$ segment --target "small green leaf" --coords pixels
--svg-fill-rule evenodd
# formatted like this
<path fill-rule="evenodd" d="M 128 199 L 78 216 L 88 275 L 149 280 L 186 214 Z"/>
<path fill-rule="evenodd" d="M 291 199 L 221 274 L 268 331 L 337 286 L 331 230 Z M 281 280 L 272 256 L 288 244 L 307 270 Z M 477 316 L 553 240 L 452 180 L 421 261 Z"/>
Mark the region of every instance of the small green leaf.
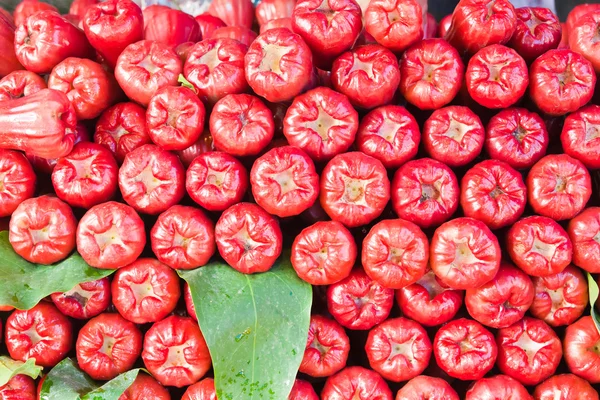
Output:
<path fill-rule="evenodd" d="M 26 375 L 34 379 L 38 377 L 42 371 L 42 367 L 35 365 L 35 359 L 28 359 L 25 363 L 11 359 L 10 357 L 4 356 L 0 356 L 0 386 L 4 386 L 10 379 L 17 375 Z"/>
<path fill-rule="evenodd" d="M 312 290 L 310 285 L 300 280 L 292 268 L 288 258 L 281 260 L 268 272 L 250 275 L 240 273 L 224 263 L 213 263 L 198 269 L 178 272 L 181 277 L 188 282 L 201 329 L 208 345 L 212 358 L 218 400 L 279 400 L 288 398 L 304 353 L 308 332 L 312 299 Z"/>
<path fill-rule="evenodd" d="M 598 285 L 591 274 L 588 271 L 587 275 L 588 283 L 589 298 L 591 311 L 591 316 L 599 333 L 600 333 L 600 319 L 596 310 L 596 302 L 599 296 L 600 290 Z"/>
<path fill-rule="evenodd" d="M 97 280 L 112 274 L 115 270 L 108 270 L 92 268 L 85 262 L 79 254 L 75 253 L 64 260 L 53 265 L 39 265 L 30 263 L 15 253 L 9 241 L 8 231 L 1 231 L 0 236 L 0 284 L 0 305 L 7 305 L 23 310 L 31 309 L 42 299 L 55 292 L 64 292 L 70 290 L 80 283 Z"/>
<path fill-rule="evenodd" d="M 131 370 L 117 377 L 101 386 L 95 382 L 77 366 L 76 362 L 71 359 L 66 358 L 54 367 L 48 374 L 44 380 L 40 394 L 40 400 L 118 400 L 120 397 L 134 381 L 141 369 Z"/>
<path fill-rule="evenodd" d="M 178 78 L 178 83 L 181 83 L 181 86 L 184 87 L 191 89 L 195 94 L 198 94 L 198 91 L 193 84 L 188 81 L 184 76 L 183 74 L 180 74 Z"/>

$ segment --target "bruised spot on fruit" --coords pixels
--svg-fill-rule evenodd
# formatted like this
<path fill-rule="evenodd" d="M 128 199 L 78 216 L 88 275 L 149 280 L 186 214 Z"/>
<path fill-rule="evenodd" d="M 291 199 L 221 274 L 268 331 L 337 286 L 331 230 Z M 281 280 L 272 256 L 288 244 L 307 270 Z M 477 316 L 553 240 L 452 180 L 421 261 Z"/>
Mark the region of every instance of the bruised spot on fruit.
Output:
<path fill-rule="evenodd" d="M 185 356 L 185 350 L 191 346 L 186 343 L 176 346 L 172 346 L 168 348 L 168 354 L 164 364 L 163 364 L 162 368 L 165 369 L 176 367 L 191 367 L 187 360 Z"/>
<path fill-rule="evenodd" d="M 476 126 L 468 125 L 454 119 L 450 117 L 448 129 L 443 135 L 452 139 L 458 143 L 461 143 L 465 135 L 472 129 L 476 129 Z"/>
<path fill-rule="evenodd" d="M 523 139 L 527 136 L 527 130 L 525 129 L 520 125 L 512 132 L 512 136 L 520 143 L 522 143 Z"/>
<path fill-rule="evenodd" d="M 285 46 L 274 44 L 265 44 L 263 47 L 263 57 L 261 61 L 259 66 L 259 70 L 264 71 L 269 71 L 274 73 L 280 75 L 282 74 L 281 65 L 281 61 L 284 56 L 295 49 L 293 46 Z"/>
<path fill-rule="evenodd" d="M 559 245 L 557 244 L 547 243 L 541 240 L 536 236 L 533 241 L 532 246 L 529 253 L 535 253 L 539 254 L 545 258 L 546 260 L 551 261 L 553 258 Z"/>
<path fill-rule="evenodd" d="M 119 230 L 116 225 L 112 224 L 111 227 L 104 232 L 98 233 L 94 233 L 94 238 L 99 248 L 101 253 L 110 245 L 117 245 L 125 247 L 125 243 L 121 239 Z"/>
<path fill-rule="evenodd" d="M 211 73 L 221 62 L 218 56 L 218 52 L 219 48 L 218 47 L 214 47 L 200 57 L 198 63 L 207 66 L 209 73 Z"/>
<path fill-rule="evenodd" d="M 69 299 L 73 300 L 79 304 L 82 308 L 86 308 L 87 303 L 94 293 L 85 290 L 78 284 L 76 287 L 62 294 L 63 297 Z M 89 294 L 89 297 L 85 296 Z"/>
<path fill-rule="evenodd" d="M 556 176 L 555 192 L 560 193 L 565 191 L 567 186 L 568 180 L 561 176 Z"/>
<path fill-rule="evenodd" d="M 351 68 L 348 72 L 347 75 L 349 75 L 353 73 L 351 72 L 358 71 L 364 71 L 367 75 L 369 79 L 373 79 L 374 77 L 373 67 L 373 63 L 361 61 L 357 54 L 353 52 L 353 63 Z"/>
<path fill-rule="evenodd" d="M 552 344 L 554 340 L 549 340 L 545 342 L 539 342 L 535 340 L 529 335 L 527 331 L 523 331 L 518 340 L 514 342 L 514 346 L 518 347 L 522 349 L 526 355 L 528 359 L 528 363 L 531 364 L 534 358 L 540 350 L 547 346 Z"/>
<path fill-rule="evenodd" d="M 44 228 L 40 229 L 29 229 L 30 237 L 31 235 L 31 240 L 34 246 L 40 243 L 41 243 L 45 242 L 49 240 L 48 228 L 46 225 Z"/>
<path fill-rule="evenodd" d="M 414 361 L 415 357 L 414 358 L 413 346 L 417 338 L 414 336 L 405 342 L 401 343 L 390 341 L 390 353 L 388 356 L 387 361 L 391 361 L 397 356 L 401 356 L 406 358 L 410 362 Z"/>
<path fill-rule="evenodd" d="M 142 68 L 149 72 L 151 75 L 161 70 L 161 68 L 155 64 L 152 60 L 152 58 L 150 54 L 143 59 L 137 65 Z"/>

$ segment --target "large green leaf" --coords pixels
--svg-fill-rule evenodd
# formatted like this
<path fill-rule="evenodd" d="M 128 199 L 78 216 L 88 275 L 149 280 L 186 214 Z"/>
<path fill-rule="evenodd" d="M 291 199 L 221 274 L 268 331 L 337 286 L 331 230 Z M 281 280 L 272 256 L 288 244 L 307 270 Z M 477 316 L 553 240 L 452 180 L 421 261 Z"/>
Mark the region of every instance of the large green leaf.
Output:
<path fill-rule="evenodd" d="M 28 359 L 25 363 L 11 359 L 10 357 L 4 356 L 0 356 L 0 386 L 4 386 L 11 378 L 17 375 L 26 375 L 34 379 L 38 377 L 42 371 L 42 367 L 35 365 L 35 359 Z"/>
<path fill-rule="evenodd" d="M 591 312 L 591 316 L 599 333 L 600 333 L 600 319 L 596 310 L 596 302 L 599 296 L 600 292 L 598 284 L 590 273 L 587 273 L 588 285 L 589 297 L 589 301 Z"/>
<path fill-rule="evenodd" d="M 0 236 L 0 305 L 8 305 L 23 310 L 31 309 L 42 299 L 55 292 L 64 292 L 70 290 L 80 283 L 97 280 L 112 274 L 114 270 L 97 269 L 89 266 L 78 253 L 74 253 L 64 260 L 53 265 L 39 265 L 30 263 L 15 253 L 9 241 L 7 231 L 1 231 Z"/>
<path fill-rule="evenodd" d="M 312 299 L 311 286 L 298 278 L 288 259 L 277 263 L 269 272 L 251 275 L 245 275 L 222 263 L 213 263 L 195 270 L 179 271 L 180 276 L 188 282 L 201 329 L 206 340 L 212 357 L 218 400 L 279 400 L 288 398 L 304 353 L 308 332 Z"/>
<path fill-rule="evenodd" d="M 40 400 L 118 400 L 122 393 L 133 383 L 141 369 L 131 370 L 119 376 L 101 386 L 90 378 L 89 376 L 79 369 L 75 361 L 71 359 L 66 358 L 54 367 L 45 378 L 42 387 L 40 394 Z"/>

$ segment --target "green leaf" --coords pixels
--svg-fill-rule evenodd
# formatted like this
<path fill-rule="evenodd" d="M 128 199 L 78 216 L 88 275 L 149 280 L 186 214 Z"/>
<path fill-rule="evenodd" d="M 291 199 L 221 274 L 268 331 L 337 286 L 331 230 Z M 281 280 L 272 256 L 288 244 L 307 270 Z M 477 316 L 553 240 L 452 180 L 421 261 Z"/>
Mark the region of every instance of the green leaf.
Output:
<path fill-rule="evenodd" d="M 1 231 L 0 236 L 0 284 L 0 305 L 8 305 L 23 310 L 28 310 L 38 304 L 40 300 L 53 293 L 69 291 L 79 283 L 97 280 L 112 274 L 114 270 L 97 269 L 89 266 L 78 253 L 74 253 L 64 260 L 53 265 L 39 265 L 30 263 L 15 253 L 9 241 L 7 231 Z"/>
<path fill-rule="evenodd" d="M 589 299 L 591 311 L 591 316 L 599 333 L 600 333 L 600 319 L 596 310 L 595 306 L 600 292 L 599 287 L 597 283 L 592 276 L 588 271 L 587 275 L 588 283 Z"/>
<path fill-rule="evenodd" d="M 193 84 L 188 81 L 184 76 L 183 74 L 180 74 L 178 78 L 178 83 L 181 83 L 181 86 L 184 87 L 191 89 L 195 94 L 198 94 L 198 91 Z"/>
<path fill-rule="evenodd" d="M 288 259 L 278 261 L 270 271 L 261 274 L 247 275 L 238 272 L 224 263 L 212 263 L 199 269 L 178 272 L 181 277 L 188 282 L 199 323 L 212 357 L 218 400 L 279 400 L 288 398 L 304 353 L 308 332 L 312 299 L 312 287 L 298 278 Z"/>
<path fill-rule="evenodd" d="M 38 377 L 42 371 L 42 367 L 35 365 L 35 359 L 28 359 L 25 363 L 11 359 L 10 357 L 4 356 L 0 356 L 0 386 L 4 386 L 10 379 L 17 375 L 26 375 L 34 379 Z"/>
<path fill-rule="evenodd" d="M 76 362 L 71 359 L 66 358 L 54 367 L 48 374 L 44 380 L 40 394 L 40 400 L 117 400 L 134 381 L 141 369 L 131 370 L 117 377 L 101 386 L 95 382 L 77 366 Z"/>

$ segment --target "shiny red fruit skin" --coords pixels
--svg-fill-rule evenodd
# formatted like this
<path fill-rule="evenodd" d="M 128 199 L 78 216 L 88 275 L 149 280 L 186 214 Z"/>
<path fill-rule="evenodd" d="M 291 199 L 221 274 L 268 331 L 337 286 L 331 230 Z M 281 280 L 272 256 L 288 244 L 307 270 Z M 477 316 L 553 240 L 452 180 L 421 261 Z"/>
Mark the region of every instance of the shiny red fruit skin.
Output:
<path fill-rule="evenodd" d="M 495 376 L 481 379 L 476 382 L 466 394 L 465 400 L 478 400 L 501 399 L 528 400 L 533 400 L 533 399 L 524 386 L 512 378 L 504 375 L 497 375 Z"/>
<path fill-rule="evenodd" d="M 116 269 L 132 263 L 141 255 L 146 243 L 146 236 L 143 222 L 133 208 L 124 204 L 111 201 L 92 207 L 81 219 L 77 228 L 77 250 L 85 261 L 92 267 L 106 269 Z"/>
<path fill-rule="evenodd" d="M 23 67 L 16 56 L 14 44 L 15 32 L 16 27 L 11 18 L 0 13 L 0 77 L 4 77 L 14 71 L 23 69 Z"/>
<path fill-rule="evenodd" d="M 225 210 L 216 224 L 215 231 L 216 244 L 221 257 L 233 268 L 242 273 L 249 274 L 268 271 L 273 265 L 281 253 L 282 249 L 282 232 L 276 219 L 259 206 L 251 203 L 238 203 Z"/>
<path fill-rule="evenodd" d="M 432 346 L 437 364 L 449 376 L 462 380 L 479 380 L 492 369 L 497 357 L 497 348 L 494 337 L 489 331 L 476 321 L 461 318 L 450 322 L 438 329 Z"/>
<path fill-rule="evenodd" d="M 319 398 L 311 384 L 306 381 L 302 380 L 296 379 L 291 392 L 287 400 L 319 400 Z M 203 398 L 198 400 L 204 400 Z M 217 400 L 215 399 L 209 399 L 212 400 Z"/>
<path fill-rule="evenodd" d="M 319 221 L 301 231 L 296 237 L 292 245 L 291 254 L 291 264 L 300 278 L 312 285 L 329 285 L 340 281 L 349 275 L 355 263 L 357 255 L 357 247 L 351 232 L 339 222 L 331 221 Z"/>
<path fill-rule="evenodd" d="M 6 149 L 20 150 L 30 155 L 51 159 L 65 156 L 71 151 L 75 140 L 75 130 L 77 122 L 74 109 L 66 95 L 60 92 L 49 89 L 43 89 L 38 92 L 26 97 L 0 102 L 0 147 Z M 19 121 L 18 125 L 13 121 Z"/>
<path fill-rule="evenodd" d="M 600 71 L 600 47 L 595 43 L 597 39 L 596 37 L 600 24 L 600 10 L 596 10 L 579 18 L 575 25 L 568 32 L 568 43 L 570 49 L 582 55 L 591 62 L 596 72 Z"/>
<path fill-rule="evenodd" d="M 58 161 L 58 158 L 54 158 L 50 159 L 44 158 L 37 156 L 26 154 L 26 156 L 36 172 L 37 173 L 42 174 L 51 175 Z M 90 142 L 90 136 L 88 130 L 83 123 L 78 123 L 74 129 L 68 128 L 67 129 L 68 134 L 74 135 L 74 139 L 73 144 L 75 145 L 81 142 Z"/>
<path fill-rule="evenodd" d="M 597 350 L 600 345 L 600 335 L 591 316 L 585 316 L 567 327 L 564 335 L 563 342 L 564 357 L 570 372 L 584 379 L 593 384 L 600 383 L 600 355 Z"/>
<path fill-rule="evenodd" d="M 362 269 L 355 269 L 348 277 L 336 283 L 329 286 L 327 293 L 327 305 L 329 313 L 336 319 L 336 321 L 346 328 L 354 330 L 368 330 L 387 319 L 393 306 L 394 296 L 394 291 L 391 289 L 387 289 L 371 279 L 366 274 Z"/>
<path fill-rule="evenodd" d="M 400 382 L 409 380 L 421 374 L 427 367 L 431 358 L 432 348 L 431 342 L 424 328 L 414 321 L 404 318 L 393 318 L 385 321 L 370 331 L 365 346 L 365 351 L 369 360 L 370 366 L 384 378 L 394 382 Z"/>
<path fill-rule="evenodd" d="M 103 66 L 93 61 L 74 57 L 70 57 L 63 60 L 53 68 L 48 80 L 48 88 L 60 91 L 65 93 L 74 107 L 76 115 L 79 120 L 93 119 L 97 117 L 114 102 L 118 95 L 119 89 L 113 76 L 105 70 Z"/>
<path fill-rule="evenodd" d="M 52 264 L 62 260 L 68 256 L 75 248 L 75 232 L 77 228 L 77 221 L 70 207 L 58 198 L 48 195 L 44 195 L 39 197 L 27 199 L 20 203 L 12 214 L 9 225 L 9 240 L 14 251 L 29 262 L 43 265 Z"/>
<path fill-rule="evenodd" d="M 274 125 L 272 112 L 258 97 L 247 94 L 230 94 L 219 100 L 215 105 L 210 116 L 209 124 L 214 146 L 218 150 L 240 157 L 257 155 L 267 146 L 274 136 Z"/>
<path fill-rule="evenodd" d="M 46 81 L 40 76 L 32 72 L 24 70 L 16 70 L 6 75 L 4 78 L 0 79 L 0 101 L 14 99 L 27 96 L 38 92 L 47 87 Z"/>
<path fill-rule="evenodd" d="M 83 27 L 86 36 L 92 45 L 102 56 L 111 68 L 115 68 L 117 64 L 119 55 L 130 45 L 143 39 L 144 29 L 144 23 L 142 11 L 138 5 L 130 0 L 109 0 L 90 7 L 83 19 Z"/>
<path fill-rule="evenodd" d="M 144 30 L 144 40 L 151 40 L 165 44 L 171 47 L 175 47 L 182 43 L 189 42 L 198 42 L 202 38 L 198 22 L 190 15 L 182 11 L 170 8 L 156 13 L 149 21 L 145 21 Z"/>
<path fill-rule="evenodd" d="M 576 216 L 569 222 L 567 230 L 570 238 L 573 244 L 573 263 L 586 271 L 593 273 L 600 273 L 600 267 L 597 261 L 600 257 L 600 244 L 597 239 L 600 232 L 600 208 L 596 207 L 591 207 L 584 210 L 583 212 Z"/>
<path fill-rule="evenodd" d="M 120 103 L 106 110 L 101 116 L 96 125 L 96 130 L 94 134 L 94 142 L 102 145 L 111 151 L 119 163 L 122 163 L 128 153 L 143 145 L 151 142 L 147 130 L 146 124 L 145 109 L 137 104 L 130 102 L 125 103 Z"/>
<path fill-rule="evenodd" d="M 555 332 L 544 322 L 535 318 L 525 317 L 520 321 L 508 327 L 500 329 L 497 334 L 498 356 L 497 364 L 501 372 L 517 380 L 524 385 L 535 385 L 552 376 L 555 372 L 562 358 L 562 344 Z"/>
<path fill-rule="evenodd" d="M 491 109 L 507 108 L 516 103 L 526 92 L 529 82 L 527 65 L 524 59 L 514 50 L 499 44 L 495 44 L 479 50 L 469 61 L 465 74 L 466 86 L 469 94 L 478 104 Z"/>
<path fill-rule="evenodd" d="M 426 39 L 409 48 L 403 55 L 400 65 L 400 73 L 401 77 L 399 89 L 403 97 L 410 103 L 422 110 L 433 110 L 438 109 L 450 103 L 459 92 L 463 79 L 465 68 L 458 51 L 443 39 Z"/>
<path fill-rule="evenodd" d="M 382 46 L 375 44 L 367 44 L 345 52 L 335 59 L 331 68 L 331 79 L 332 87 L 337 91 L 346 95 L 353 106 L 365 109 L 370 109 L 390 103 L 394 96 L 400 82 L 401 74 L 396 56 L 389 50 Z M 303 0 L 307 2 L 315 0 Z"/>
<path fill-rule="evenodd" d="M 362 12 L 356 0 L 297 0 L 292 15 L 292 30 L 301 36 L 312 51 L 315 64 L 321 68 L 326 68 L 339 55 L 353 47 L 363 27 Z"/>
<path fill-rule="evenodd" d="M 313 377 L 328 377 L 338 372 L 346 367 L 346 363 L 350 350 L 350 342 L 348 337 L 345 332 L 343 327 L 334 320 L 318 315 L 313 315 L 311 318 L 306 346 L 304 354 L 299 370 L 300 372 Z"/>
<path fill-rule="evenodd" d="M 500 267 L 501 249 L 497 238 L 483 222 L 467 217 L 460 217 L 445 223 L 436 229 L 430 244 L 430 264 L 432 269 L 441 282 L 453 289 L 466 289 L 479 287 L 493 279 Z"/>
<path fill-rule="evenodd" d="M 445 380 L 438 378 L 424 375 L 420 375 L 407 382 L 398 392 L 394 400 L 459 400 L 458 394 L 456 392 Z"/>
<path fill-rule="evenodd" d="M 567 232 L 556 222 L 549 218 L 540 216 L 531 216 L 522 219 L 513 225 L 507 235 L 507 250 L 514 263 L 529 275 L 544 277 L 559 273 L 570 264 L 573 252 L 573 246 Z"/>
<path fill-rule="evenodd" d="M 550 9 L 539 7 L 523 7 L 515 9 L 516 15 L 516 28 L 514 33 L 510 40 L 509 45 L 514 49 L 529 63 L 547 51 L 557 48 L 562 38 L 562 29 L 558 18 Z"/>
<path fill-rule="evenodd" d="M 34 14 L 15 30 L 14 49 L 18 60 L 27 70 L 40 74 L 50 73 L 55 66 L 68 57 L 77 57 L 86 58 L 92 54 L 92 49 L 84 33 L 74 25 L 55 11 L 47 10 Z"/>
<path fill-rule="evenodd" d="M 529 94 L 536 106 L 543 112 L 551 116 L 560 116 L 574 112 L 589 102 L 592 98 L 596 84 L 596 76 L 592 64 L 581 55 L 570 50 L 565 49 L 561 50 L 551 50 L 536 59 L 530 67 L 530 81 Z"/>
<path fill-rule="evenodd" d="M 592 195 L 590 174 L 582 163 L 566 154 L 547 155 L 532 167 L 527 177 L 528 199 L 530 205 L 536 213 L 558 221 L 572 218 L 582 211 Z"/>
<path fill-rule="evenodd" d="M 463 302 L 464 292 L 447 288 L 442 285 L 431 270 L 428 270 L 418 281 L 414 283 L 396 291 L 396 300 L 401 310 L 403 315 L 425 326 L 437 326 L 452 320 L 461 307 Z"/>
<path fill-rule="evenodd" d="M 249 48 L 245 56 L 245 76 L 248 83 L 255 93 L 271 102 L 290 101 L 300 94 L 310 82 L 313 71 L 313 57 L 310 49 L 301 36 L 285 28 L 278 28 L 269 30 L 258 36 Z"/>
<path fill-rule="evenodd" d="M 438 30 L 437 35 L 439 38 L 443 38 L 445 39 L 447 33 L 450 28 L 452 21 L 452 14 L 448 14 L 450 15 L 447 15 L 441 19 L 438 25 Z"/>
<path fill-rule="evenodd" d="M 153 378 L 148 374 L 140 372 L 133 383 L 119 398 L 119 400 L 144 400 L 148 399 L 159 400 L 171 400 L 171 397 L 167 389 L 161 385 Z M 210 400 L 208 399 L 192 399 L 195 400 Z M 216 399 L 209 399 L 211 400 L 217 400 Z"/>
<path fill-rule="evenodd" d="M 174 205 L 166 211 L 160 214 L 150 233 L 151 247 L 158 260 L 174 269 L 193 269 L 207 264 L 216 249 L 213 222 L 199 209 L 192 207 L 180 205 Z"/>
<path fill-rule="evenodd" d="M 118 183 L 118 165 L 111 152 L 101 145 L 83 141 L 75 146 L 70 154 L 58 160 L 52 174 L 52 183 L 58 197 L 72 206 L 88 209 L 95 205 L 108 201 L 115 195 Z"/>
<path fill-rule="evenodd" d="M 201 38 L 204 39 L 210 38 L 215 30 L 228 26 L 221 19 L 206 12 L 196 16 L 195 15 L 195 19 L 198 23 L 201 34 Z"/>
<path fill-rule="evenodd" d="M 418 123 L 412 115 L 403 107 L 395 105 L 388 105 L 376 108 L 363 117 L 359 126 L 355 143 L 358 150 L 365 154 L 375 158 L 382 162 L 385 167 L 391 169 L 398 168 L 417 155 L 421 135 Z"/>
<path fill-rule="evenodd" d="M 71 323 L 68 318 L 58 311 L 53 304 L 43 301 L 29 310 L 14 310 L 6 321 L 5 334 L 5 342 L 11 358 L 15 360 L 24 362 L 30 358 L 36 358 L 36 365 L 47 367 L 52 367 L 62 360 L 71 349 L 73 343 Z M 35 335 L 41 339 L 35 342 Z"/>
<path fill-rule="evenodd" d="M 250 179 L 253 198 L 266 211 L 281 218 L 298 215 L 312 206 L 318 198 L 319 192 L 319 178 L 313 162 L 305 152 L 298 148 L 290 146 L 284 146 L 271 149 L 255 161 L 250 173 Z"/>
<path fill-rule="evenodd" d="M 267 0 L 259 2 L 255 9 L 256 20 L 261 27 L 269 22 L 273 20 L 285 18 L 291 18 L 296 4 L 296 0 Z"/>
<path fill-rule="evenodd" d="M 215 387 L 213 378 L 205 378 L 200 381 L 190 386 L 183 395 L 182 400 L 217 400 Z"/>
<path fill-rule="evenodd" d="M 467 288 L 465 296 L 465 305 L 471 317 L 487 327 L 494 328 L 505 328 L 522 319 L 534 300 L 534 287 L 530 277 L 517 268 L 505 262 L 500 268 L 493 279 L 481 286 L 474 288 Z"/>
<path fill-rule="evenodd" d="M 392 181 L 391 192 L 392 207 L 399 217 L 414 223 L 422 228 L 426 228 L 439 225 L 450 218 L 458 208 L 460 192 L 457 179 L 452 170 L 442 163 L 432 159 L 424 158 L 407 162 L 397 170 Z"/>
<path fill-rule="evenodd" d="M 517 22 L 517 18 L 515 10 L 509 0 L 501 0 L 491 3 L 486 0 L 461 0 L 455 9 L 452 15 L 452 22 L 444 38 L 452 45 L 460 51 L 472 54 L 487 46 L 497 44 L 506 44 L 511 38 L 516 28 Z"/>
<path fill-rule="evenodd" d="M 70 290 L 62 293 L 53 293 L 51 296 L 52 301 L 59 311 L 65 315 L 72 318 L 86 320 L 96 316 L 106 310 L 111 303 L 110 280 L 106 277 L 95 281 L 80 283 Z"/>
<path fill-rule="evenodd" d="M 262 34 L 271 29 L 283 28 L 288 29 L 292 32 L 292 20 L 291 16 L 286 18 L 280 18 L 272 20 L 260 26 L 260 30 L 259 33 Z M 262 4 L 262 0 L 260 4 L 258 5 Z"/>
<path fill-rule="evenodd" d="M 166 386 L 182 387 L 193 384 L 203 377 L 211 367 L 211 360 L 207 345 L 197 323 L 190 318 L 171 316 L 152 325 L 144 339 L 142 358 L 146 367 L 158 382 Z M 169 357 L 175 350 L 179 351 Z"/>
<path fill-rule="evenodd" d="M 504 162 L 495 160 L 486 160 L 477 164 L 467 171 L 462 180 L 460 203 L 465 216 L 477 219 L 483 222 L 491 229 L 498 229 L 513 224 L 523 214 L 527 200 L 527 193 L 525 184 L 520 173 Z"/>
<path fill-rule="evenodd" d="M 377 373 L 371 370 L 357 366 L 354 366 L 346 368 L 335 375 L 328 378 L 321 394 L 321 400 L 393 400 L 392 393 L 384 379 Z"/>
<path fill-rule="evenodd" d="M 192 46 L 184 65 L 183 70 L 185 77 L 195 88 L 199 97 L 206 103 L 213 104 L 228 94 L 236 94 L 248 92 L 248 84 L 244 75 L 244 57 L 247 51 L 247 46 L 230 38 L 224 38 L 216 39 L 208 38 Z"/>
<path fill-rule="evenodd" d="M 151 99 L 158 90 L 167 86 L 177 86 L 178 78 L 183 69 L 180 59 L 173 49 L 164 44 L 157 42 L 144 40 L 132 44 L 126 47 L 118 58 L 115 68 L 115 77 L 122 89 L 129 98 L 143 106 L 147 106 Z"/>
<path fill-rule="evenodd" d="M 354 141 L 358 129 L 359 121 L 358 114 L 351 104 L 346 96 L 325 87 L 317 87 L 295 98 L 286 113 L 283 123 L 284 134 L 290 145 L 299 147 L 303 150 L 312 158 L 317 161 L 327 161 L 335 156 L 348 150 Z"/>
<path fill-rule="evenodd" d="M 577 159 L 583 163 L 589 169 L 600 169 L 600 106 L 594 105 L 589 105 L 571 114 L 565 119 L 560 138 L 564 152 L 572 157 Z"/>
<path fill-rule="evenodd" d="M 18 27 L 26 22 L 27 18 L 39 12 L 48 10 L 58 12 L 58 9 L 54 6 L 46 2 L 35 0 L 25 0 L 17 4 L 13 11 L 14 25 Z"/>
<path fill-rule="evenodd" d="M 87 11 L 90 7 L 99 3 L 99 0 L 74 0 L 71 4 L 69 10 L 69 15 L 77 16 L 79 20 L 83 20 Z"/>
<path fill-rule="evenodd" d="M 259 36 L 255 32 L 250 29 L 239 26 L 227 26 L 215 30 L 210 37 L 210 39 L 217 39 L 226 38 L 235 40 L 239 42 L 248 47 Z"/>
<path fill-rule="evenodd" d="M 368 224 L 381 215 L 390 198 L 390 184 L 385 168 L 381 162 L 374 158 L 359 152 L 350 152 L 337 155 L 326 165 L 321 176 L 321 187 L 320 202 L 322 207 L 332 220 L 340 222 L 350 228 Z"/>
<path fill-rule="evenodd" d="M 142 347 L 142 334 L 136 326 L 116 313 L 104 313 L 87 322 L 80 331 L 76 343 L 77 360 L 79 367 L 93 379 L 100 380 L 110 380 L 132 368 L 141 353 Z"/>
<path fill-rule="evenodd" d="M 34 170 L 26 157 L 22 154 L 16 151 L 0 149 L 0 188 L 0 217 L 9 217 L 19 206 L 25 200 L 33 197 L 36 187 L 37 178 Z"/>
<path fill-rule="evenodd" d="M 189 286 L 186 281 L 184 285 L 184 300 L 187 314 L 194 320 L 197 321 L 197 316 L 195 311 L 195 307 L 193 301 L 191 293 Z"/>
<path fill-rule="evenodd" d="M 470 163 L 479 155 L 483 147 L 485 135 L 484 127 L 479 117 L 467 107 L 461 106 L 449 106 L 434 111 L 426 121 L 423 130 L 423 144 L 430 157 L 451 167 L 459 167 Z"/>
<path fill-rule="evenodd" d="M 535 297 L 529 311 L 535 317 L 543 320 L 551 326 L 556 327 L 565 325 L 569 325 L 577 320 L 583 313 L 588 303 L 588 288 L 587 281 L 581 271 L 577 267 L 570 265 L 558 274 L 545 277 L 532 277 L 535 290 Z"/>
<path fill-rule="evenodd" d="M 598 392 L 586 381 L 572 374 L 561 374 L 559 375 L 555 375 L 540 384 L 535 388 L 534 395 L 535 400 L 567 400 L 575 398 L 582 400 L 599 400 Z"/>
<path fill-rule="evenodd" d="M 198 140 L 203 131 L 206 111 L 204 105 L 193 90 L 185 87 L 167 86 L 158 90 L 151 99 L 146 110 L 146 123 L 150 139 L 164 150 L 177 151 L 186 149 Z"/>
<path fill-rule="evenodd" d="M 209 211 L 222 211 L 240 202 L 244 196 L 248 188 L 249 184 L 248 173 L 242 163 L 232 156 L 224 152 L 210 151 L 199 155 L 194 159 L 187 170 L 186 177 L 186 189 L 191 198 L 198 204 Z"/>
<path fill-rule="evenodd" d="M 372 36 L 378 43 L 396 53 L 401 53 L 414 44 L 423 39 L 424 34 L 423 27 L 423 15 L 421 6 L 417 0 L 371 0 L 364 13 L 364 24 L 366 32 Z"/>
<path fill-rule="evenodd" d="M 212 137 L 210 134 L 209 129 L 205 128 L 201 134 L 198 140 L 190 146 L 185 149 L 176 152 L 184 166 L 188 168 L 196 157 L 202 154 L 215 150 L 214 147 Z"/>
<path fill-rule="evenodd" d="M 411 222 L 400 219 L 380 221 L 372 227 L 363 241 L 361 263 L 368 276 L 386 288 L 401 289 L 418 281 L 424 274 L 428 266 L 429 252 L 429 245 L 427 237 L 418 226 Z"/>
<path fill-rule="evenodd" d="M 119 172 L 119 187 L 124 200 L 137 211 L 151 215 L 162 213 L 172 206 L 179 203 L 185 193 L 185 170 L 177 156 L 154 145 L 147 145 L 142 146 L 127 154 Z"/>
<path fill-rule="evenodd" d="M 118 312 L 127 320 L 137 324 L 141 324 L 159 321 L 166 317 L 175 309 L 181 293 L 178 276 L 174 270 L 166 265 L 154 259 L 146 258 L 140 258 L 125 267 L 121 268 L 116 272 L 111 286 L 113 302 Z"/>
<path fill-rule="evenodd" d="M 538 114 L 531 112 L 524 108 L 510 108 L 501 111 L 490 119 L 487 128 L 485 143 L 486 151 L 492 159 L 503 161 L 515 169 L 522 169 L 529 168 L 545 155 L 549 142 L 549 135 L 543 119 Z"/>
<path fill-rule="evenodd" d="M 250 29 L 252 26 L 254 18 L 254 10 L 253 3 L 249 0 L 216 0 L 211 2 L 208 12 L 212 15 L 219 18 L 228 26 L 239 26 Z"/>
<path fill-rule="evenodd" d="M 0 387 L 0 399 L 5 400 L 37 400 L 36 393 L 35 383 L 33 379 L 25 375 L 16 375 L 8 381 L 5 385 Z"/>

